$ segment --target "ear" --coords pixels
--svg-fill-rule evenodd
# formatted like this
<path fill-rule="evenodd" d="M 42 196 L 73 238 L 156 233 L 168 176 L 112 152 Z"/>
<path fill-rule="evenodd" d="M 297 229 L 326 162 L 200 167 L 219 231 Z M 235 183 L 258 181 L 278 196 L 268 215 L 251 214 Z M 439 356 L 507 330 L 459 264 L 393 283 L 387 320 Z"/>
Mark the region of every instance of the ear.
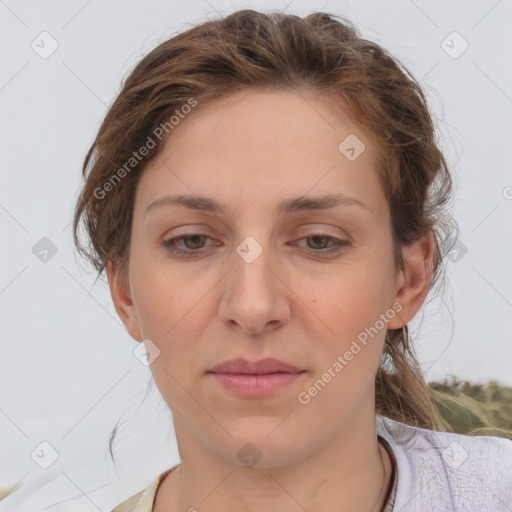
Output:
<path fill-rule="evenodd" d="M 424 302 L 430 288 L 432 273 L 431 268 L 433 257 L 433 234 L 430 232 L 420 239 L 409 245 L 404 245 L 401 250 L 405 263 L 404 271 L 400 273 L 400 277 L 397 282 L 399 288 L 395 295 L 393 303 L 397 302 L 401 304 L 402 310 L 392 319 L 388 323 L 387 329 L 397 329 L 410 322 L 414 317 Z"/>
<path fill-rule="evenodd" d="M 141 333 L 139 317 L 131 297 L 132 293 L 128 279 L 127 277 L 125 282 L 122 278 L 118 269 L 110 259 L 106 267 L 110 291 L 116 311 L 129 333 L 136 341 L 142 341 L 143 337 Z"/>

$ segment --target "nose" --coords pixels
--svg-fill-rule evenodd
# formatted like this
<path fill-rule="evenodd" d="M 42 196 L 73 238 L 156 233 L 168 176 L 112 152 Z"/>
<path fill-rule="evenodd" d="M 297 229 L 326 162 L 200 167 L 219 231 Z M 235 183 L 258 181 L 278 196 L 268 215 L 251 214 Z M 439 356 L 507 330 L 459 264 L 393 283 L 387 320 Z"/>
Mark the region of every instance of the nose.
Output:
<path fill-rule="evenodd" d="M 245 333 L 255 335 L 267 332 L 285 324 L 290 319 L 290 308 L 288 298 L 289 289 L 284 284 L 284 277 L 275 264 L 269 261 L 265 249 L 254 261 L 248 262 L 237 254 L 234 260 L 234 267 L 223 281 L 222 295 L 219 307 L 219 318 L 231 328 L 237 327 Z"/>

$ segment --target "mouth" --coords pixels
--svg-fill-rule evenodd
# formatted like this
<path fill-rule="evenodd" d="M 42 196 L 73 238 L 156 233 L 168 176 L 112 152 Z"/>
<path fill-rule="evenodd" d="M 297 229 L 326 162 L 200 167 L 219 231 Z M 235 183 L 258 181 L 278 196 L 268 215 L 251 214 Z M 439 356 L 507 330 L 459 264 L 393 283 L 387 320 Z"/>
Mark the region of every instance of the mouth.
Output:
<path fill-rule="evenodd" d="M 216 366 L 207 373 L 227 391 L 240 398 L 253 399 L 258 398 L 271 397 L 298 380 L 306 371 L 296 366 L 274 358 L 268 358 L 253 362 L 240 358 L 226 361 Z"/>
<path fill-rule="evenodd" d="M 249 361 L 243 358 L 229 360 L 217 365 L 207 373 L 235 374 L 238 375 L 267 375 L 277 373 L 286 373 L 295 374 L 303 372 L 304 370 L 289 363 L 273 358 L 267 358 L 257 361 Z"/>
<path fill-rule="evenodd" d="M 272 396 L 298 380 L 304 372 L 295 373 L 283 372 L 277 372 L 265 374 L 243 374 L 221 373 L 210 373 L 216 381 L 220 383 L 226 390 L 242 398 L 262 398 Z"/>

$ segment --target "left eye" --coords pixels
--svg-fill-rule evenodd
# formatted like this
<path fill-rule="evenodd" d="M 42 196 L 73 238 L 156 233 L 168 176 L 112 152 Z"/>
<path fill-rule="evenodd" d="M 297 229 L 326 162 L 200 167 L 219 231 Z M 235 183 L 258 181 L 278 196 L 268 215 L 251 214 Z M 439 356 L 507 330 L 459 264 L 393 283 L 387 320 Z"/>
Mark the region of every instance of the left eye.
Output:
<path fill-rule="evenodd" d="M 162 242 L 168 251 L 179 256 L 190 257 L 201 252 L 204 247 L 203 242 L 210 237 L 204 234 L 184 234 Z M 343 240 L 324 234 L 312 234 L 301 239 L 305 240 L 309 239 L 313 240 L 313 245 L 319 245 L 324 247 L 316 248 L 307 248 L 308 252 L 319 254 L 328 254 L 341 251 L 344 246 L 350 245 L 349 241 Z M 185 250 L 181 248 L 177 247 L 177 243 L 181 241 L 185 242 Z M 188 247 L 189 243 L 186 240 L 191 240 L 192 247 Z M 330 241 L 332 245 L 325 247 Z M 291 244 L 296 246 L 296 243 Z"/>
<path fill-rule="evenodd" d="M 332 237 L 328 235 L 318 234 L 312 234 L 300 240 L 305 240 L 310 239 L 315 240 L 314 244 L 322 245 L 325 246 L 327 242 L 331 241 L 332 245 L 327 248 L 320 248 L 319 250 L 322 252 L 330 252 L 333 248 L 335 249 L 340 246 L 347 245 L 349 242 Z"/>

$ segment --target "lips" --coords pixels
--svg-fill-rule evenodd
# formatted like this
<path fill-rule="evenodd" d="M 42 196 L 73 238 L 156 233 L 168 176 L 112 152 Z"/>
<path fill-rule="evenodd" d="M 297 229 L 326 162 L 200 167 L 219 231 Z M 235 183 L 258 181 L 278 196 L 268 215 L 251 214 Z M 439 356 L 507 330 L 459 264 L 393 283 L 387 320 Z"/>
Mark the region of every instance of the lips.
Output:
<path fill-rule="evenodd" d="M 240 398 L 247 399 L 260 399 L 278 396 L 278 392 L 298 381 L 306 371 L 283 361 L 273 358 L 268 358 L 253 362 L 240 358 L 226 361 L 216 366 L 208 373 L 216 381 L 222 385 L 224 389 Z"/>
<path fill-rule="evenodd" d="M 217 365 L 207 373 L 238 374 L 258 375 L 276 373 L 300 373 L 304 370 L 295 366 L 280 360 L 273 358 L 267 358 L 252 362 L 242 358 L 226 361 Z"/>

